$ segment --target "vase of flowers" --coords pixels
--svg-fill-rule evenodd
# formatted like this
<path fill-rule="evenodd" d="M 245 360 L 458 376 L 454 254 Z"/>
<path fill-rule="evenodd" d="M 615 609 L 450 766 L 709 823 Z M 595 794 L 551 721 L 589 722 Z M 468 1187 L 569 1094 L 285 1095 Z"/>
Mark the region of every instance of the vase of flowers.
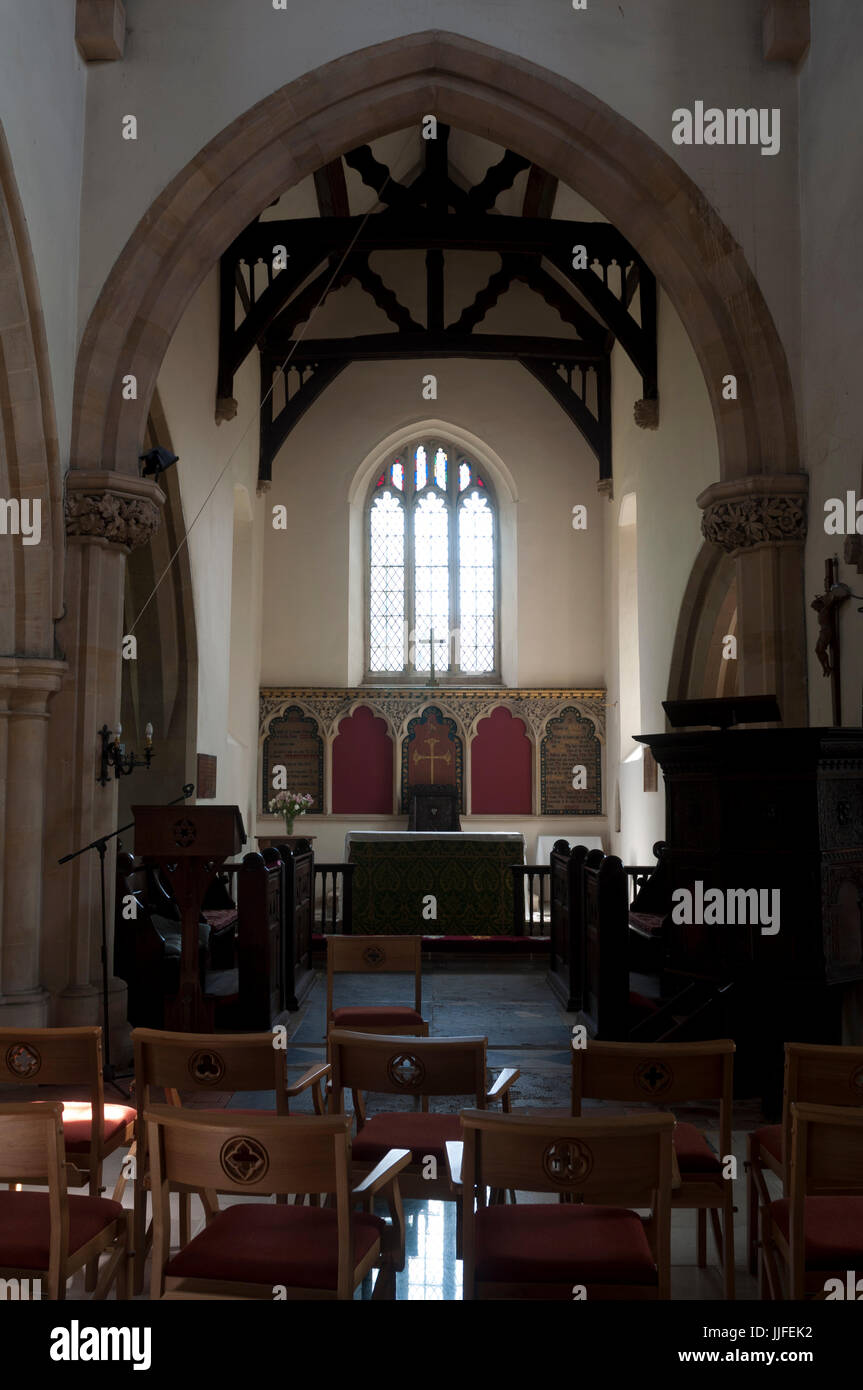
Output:
<path fill-rule="evenodd" d="M 278 814 L 284 816 L 286 837 L 292 837 L 294 828 L 294 821 L 297 817 L 307 813 L 313 804 L 313 797 L 307 793 L 296 793 L 285 790 L 279 792 L 269 803 L 269 811 L 273 814 Z"/>

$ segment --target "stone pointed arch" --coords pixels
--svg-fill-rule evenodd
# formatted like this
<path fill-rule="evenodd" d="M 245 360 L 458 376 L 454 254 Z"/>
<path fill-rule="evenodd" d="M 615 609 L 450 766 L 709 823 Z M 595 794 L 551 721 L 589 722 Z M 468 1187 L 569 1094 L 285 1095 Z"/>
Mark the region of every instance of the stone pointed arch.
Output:
<path fill-rule="evenodd" d="M 785 353 L 762 294 L 739 246 L 698 189 L 673 159 L 643 132 L 588 91 L 515 55 L 455 34 L 430 31 L 368 47 L 321 66 L 273 93 L 228 126 L 176 176 L 142 218 L 107 279 L 87 325 L 78 360 L 72 448 L 72 466 L 133 471 L 152 389 L 168 342 L 192 294 L 233 238 L 278 195 L 348 149 L 409 125 L 429 111 L 453 125 L 515 149 L 572 186 L 616 224 L 650 264 L 683 321 L 704 372 L 714 410 L 723 479 L 798 469 L 798 451 L 793 396 Z M 721 377 L 730 371 L 738 377 L 739 397 L 732 409 L 720 397 Z M 131 371 L 138 379 L 138 402 L 122 401 L 121 377 Z"/>

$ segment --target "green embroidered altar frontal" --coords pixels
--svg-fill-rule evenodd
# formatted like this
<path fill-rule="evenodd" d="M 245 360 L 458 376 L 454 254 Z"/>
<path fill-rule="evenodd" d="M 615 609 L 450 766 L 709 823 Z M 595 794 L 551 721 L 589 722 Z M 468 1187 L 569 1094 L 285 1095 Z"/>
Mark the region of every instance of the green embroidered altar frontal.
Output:
<path fill-rule="evenodd" d="M 421 832 L 353 832 L 346 837 L 346 859 L 353 864 L 353 932 L 363 934 L 510 935 L 513 929 L 513 864 L 525 862 L 524 841 L 522 834 L 428 834 Z M 431 915 L 430 897 L 435 900 L 436 916 Z"/>

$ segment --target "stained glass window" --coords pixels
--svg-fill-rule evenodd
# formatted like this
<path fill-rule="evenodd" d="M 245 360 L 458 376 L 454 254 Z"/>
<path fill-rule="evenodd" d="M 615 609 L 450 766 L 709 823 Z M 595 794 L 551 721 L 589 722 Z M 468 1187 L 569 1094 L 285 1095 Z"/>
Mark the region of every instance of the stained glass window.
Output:
<path fill-rule="evenodd" d="M 496 597 L 496 515 L 491 491 L 479 476 L 474 463 L 440 442 L 426 440 L 392 458 L 373 486 L 368 515 L 369 575 L 368 626 L 368 675 L 417 678 L 445 676 L 452 680 L 494 675 L 497 669 Z"/>

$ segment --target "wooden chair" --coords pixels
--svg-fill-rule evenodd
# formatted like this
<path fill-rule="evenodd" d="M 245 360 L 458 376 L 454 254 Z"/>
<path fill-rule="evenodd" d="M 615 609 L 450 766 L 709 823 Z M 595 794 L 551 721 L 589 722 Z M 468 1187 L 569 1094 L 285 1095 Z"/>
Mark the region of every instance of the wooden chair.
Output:
<path fill-rule="evenodd" d="M 464 1240 L 464 1300 L 507 1299 L 572 1299 L 581 1285 L 588 1300 L 668 1299 L 670 1295 L 670 1198 L 673 1116 L 660 1114 L 604 1119 L 545 1119 L 462 1111 L 464 1145 L 449 1145 L 451 1180 L 461 1184 Z M 566 1193 L 576 1199 L 563 1205 L 550 1202 L 486 1206 L 484 1192 L 488 1189 L 514 1188 L 535 1193 Z M 650 1208 L 647 1223 L 631 1208 Z"/>
<path fill-rule="evenodd" d="M 232 1115 L 290 1114 L 290 1101 L 311 1087 L 315 1112 L 323 1115 L 324 1103 L 319 1084 L 330 1074 L 327 1063 L 312 1065 L 294 1085 L 288 1085 L 286 1050 L 275 1047 L 273 1032 L 242 1034 L 197 1034 L 135 1029 L 132 1033 L 135 1061 L 137 1179 L 135 1189 L 135 1286 L 138 1293 L 143 1287 L 144 1264 L 152 1233 L 146 1222 L 147 1187 L 149 1182 L 145 1112 L 154 1102 L 153 1089 L 163 1090 L 170 1105 L 180 1107 L 180 1092 L 275 1092 L 275 1110 L 230 1111 Z M 185 1245 L 189 1239 L 191 1189 L 179 1193 L 180 1241 Z M 213 1199 L 203 1189 L 198 1192 L 206 1213 L 213 1211 Z"/>
<path fill-rule="evenodd" d="M 146 1112 L 151 1155 L 155 1230 L 151 1285 L 152 1299 L 192 1296 L 273 1300 L 276 1295 L 289 1299 L 349 1299 L 371 1269 L 380 1269 L 374 1297 L 393 1297 L 396 1271 L 404 1265 L 404 1226 L 398 1175 L 411 1156 L 404 1150 L 388 1153 L 366 1180 L 350 1191 L 350 1123 L 347 1117 L 237 1116 L 236 1112 L 199 1112 L 155 1105 Z M 233 1204 L 214 1214 L 203 1231 L 170 1257 L 170 1189 L 179 1185 L 252 1197 L 314 1189 L 334 1195 L 334 1206 L 305 1207 L 260 1202 Z M 376 1194 L 386 1194 L 394 1224 L 390 1228 L 371 1212 Z M 360 1200 L 369 1210 L 354 1214 L 351 1204 Z"/>
<path fill-rule="evenodd" d="M 408 1148 L 412 1157 L 400 1185 L 404 1196 L 456 1200 L 446 1169 L 446 1141 L 462 1138 L 459 1114 L 409 1111 L 383 1112 L 367 1118 L 364 1092 L 413 1097 L 471 1096 L 479 1110 L 500 1099 L 505 1112 L 510 1109 L 510 1090 L 520 1074 L 517 1068 L 503 1069 L 489 1089 L 487 1081 L 487 1038 L 479 1037 L 420 1039 L 371 1035 L 334 1029 L 329 1035 L 332 1073 L 332 1108 L 344 1114 L 344 1090 L 353 1091 L 357 1131 L 351 1151 L 355 1170 L 373 1169 L 391 1148 Z M 431 1169 L 425 1160 L 435 1159 Z"/>
<path fill-rule="evenodd" d="M 697 1265 L 705 1267 L 707 1212 L 710 1216 L 727 1299 L 734 1299 L 734 1198 L 732 1181 L 723 1177 L 723 1159 L 732 1153 L 733 1059 L 736 1044 L 729 1039 L 698 1043 L 641 1044 L 588 1042 L 587 1047 L 572 1049 L 572 1115 L 581 1116 L 583 1098 L 629 1103 L 646 1102 L 672 1107 L 677 1102 L 712 1099 L 719 1102 L 719 1155 L 714 1152 L 703 1135 L 693 1124 L 677 1121 L 673 1133 L 673 1147 L 680 1178 L 671 1193 L 672 1209 L 694 1209 L 697 1213 Z"/>
<path fill-rule="evenodd" d="M 851 1107 L 863 1105 L 863 1047 L 846 1047 L 788 1042 L 785 1046 L 782 1122 L 778 1124 L 763 1126 L 749 1134 L 747 1141 L 747 1237 L 749 1268 L 753 1275 L 757 1274 L 759 1209 L 772 1201 L 765 1179 L 766 1171 L 774 1173 L 782 1182 L 784 1195 L 788 1193 L 789 1162 L 791 1150 L 792 1106 L 795 1102 Z"/>
<path fill-rule="evenodd" d="M 0 1276 L 45 1280 L 48 1299 L 65 1300 L 67 1281 L 78 1269 L 97 1265 L 100 1255 L 108 1251 L 109 1257 L 95 1284 L 95 1299 L 104 1299 L 112 1285 L 116 1285 L 116 1298 L 129 1298 L 129 1215 L 118 1202 L 93 1195 L 70 1197 L 67 1192 L 67 1175 L 77 1180 L 83 1175 L 66 1163 L 63 1102 L 0 1104 L 0 1181 L 48 1186 L 48 1192 L 0 1191 Z"/>
<path fill-rule="evenodd" d="M 68 1028 L 0 1028 L 0 1090 L 7 1086 L 26 1088 L 34 1092 L 44 1086 L 87 1091 L 89 1099 L 62 1100 L 65 1156 L 82 1175 L 80 1185 L 88 1185 L 91 1197 L 99 1196 L 102 1190 L 102 1171 L 105 1158 L 119 1148 L 128 1147 L 134 1138 L 135 1110 L 123 1104 L 105 1103 L 102 1072 L 101 1029 L 95 1026 Z M 92 1124 L 93 1114 L 103 1117 L 101 1124 Z"/>
<path fill-rule="evenodd" d="M 428 1036 L 428 1024 L 422 1018 L 421 936 L 359 936 L 329 935 L 327 939 L 327 1032 L 336 1027 L 358 1032 L 405 1035 Z M 335 973 L 349 973 L 367 974 L 414 973 L 414 1008 L 407 1005 L 386 1005 L 333 1007 L 333 983 Z"/>
<path fill-rule="evenodd" d="M 826 1280 L 837 1278 L 845 1289 L 847 1272 L 852 1270 L 855 1283 L 863 1266 L 863 1111 L 845 1106 L 816 1105 L 797 1102 L 791 1104 L 792 1128 L 788 1195 L 761 1207 L 762 1247 L 762 1298 L 783 1299 L 783 1274 L 789 1299 L 800 1300 L 809 1295 L 824 1299 Z"/>

